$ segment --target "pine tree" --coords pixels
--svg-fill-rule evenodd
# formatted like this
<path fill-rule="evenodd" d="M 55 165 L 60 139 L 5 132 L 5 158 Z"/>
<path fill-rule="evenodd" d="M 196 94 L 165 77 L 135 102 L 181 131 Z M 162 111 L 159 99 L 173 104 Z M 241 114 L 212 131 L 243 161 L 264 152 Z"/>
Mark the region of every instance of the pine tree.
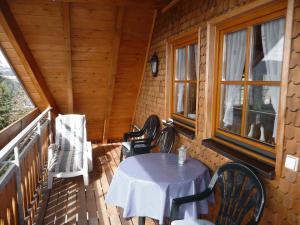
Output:
<path fill-rule="evenodd" d="M 12 109 L 11 98 L 12 100 L 12 94 L 10 90 L 6 85 L 3 78 L 0 75 L 0 130 L 9 125 L 10 112 Z"/>

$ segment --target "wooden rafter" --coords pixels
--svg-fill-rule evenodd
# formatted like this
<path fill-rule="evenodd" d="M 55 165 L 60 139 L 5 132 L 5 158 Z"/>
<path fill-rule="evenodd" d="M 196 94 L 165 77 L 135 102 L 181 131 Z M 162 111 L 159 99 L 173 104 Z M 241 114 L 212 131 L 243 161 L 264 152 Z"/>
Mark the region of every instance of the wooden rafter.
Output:
<path fill-rule="evenodd" d="M 52 95 L 47 86 L 43 76 L 28 46 L 18 25 L 10 10 L 9 6 L 5 0 L 0 0 L 0 22 L 2 26 L 12 45 L 19 56 L 21 61 L 32 80 L 37 90 L 40 94 L 47 105 L 51 106 L 56 113 L 58 108 L 56 103 Z"/>
<path fill-rule="evenodd" d="M 166 12 L 176 5 L 178 3 L 179 3 L 180 0 L 172 0 L 172 1 L 162 8 L 161 13 L 165 13 Z"/>
<path fill-rule="evenodd" d="M 84 3 L 96 3 L 108 5 L 113 5 L 121 7 L 131 6 L 136 7 L 142 7 L 154 9 L 158 9 L 162 8 L 168 4 L 169 0 L 55 0 L 53 1 L 62 2 L 74 2 L 79 3 L 77 2 Z"/>
<path fill-rule="evenodd" d="M 67 110 L 68 108 L 68 113 L 73 113 L 73 94 L 72 75 L 72 70 L 71 51 L 71 41 L 70 22 L 70 3 L 62 3 L 62 13 L 63 23 L 64 37 L 66 50 L 65 50 L 66 70 L 67 86 L 66 88 L 68 101 L 68 105 Z"/>
<path fill-rule="evenodd" d="M 137 105 L 141 91 L 142 85 L 143 85 L 143 81 L 145 76 L 147 66 L 149 53 L 151 45 L 152 38 L 154 29 L 157 16 L 158 11 L 156 10 L 154 10 L 152 22 L 150 30 L 150 32 L 147 47 L 147 49 L 145 55 L 145 60 L 144 62 L 142 74 L 139 86 L 138 94 L 137 94 L 135 103 L 133 115 L 132 120 L 132 124 L 134 124 L 134 120 L 136 115 Z"/>
<path fill-rule="evenodd" d="M 111 71 L 109 78 L 107 96 L 107 103 L 106 105 L 107 107 L 105 115 L 104 129 L 103 132 L 103 140 L 102 138 L 103 143 L 107 143 L 108 132 L 109 132 L 110 117 L 114 92 L 115 83 L 115 79 L 117 72 L 118 66 L 119 52 L 122 35 L 123 20 L 125 11 L 124 7 L 118 7 L 116 13 L 115 28 L 115 32 L 112 50 L 112 56 L 110 72 Z"/>

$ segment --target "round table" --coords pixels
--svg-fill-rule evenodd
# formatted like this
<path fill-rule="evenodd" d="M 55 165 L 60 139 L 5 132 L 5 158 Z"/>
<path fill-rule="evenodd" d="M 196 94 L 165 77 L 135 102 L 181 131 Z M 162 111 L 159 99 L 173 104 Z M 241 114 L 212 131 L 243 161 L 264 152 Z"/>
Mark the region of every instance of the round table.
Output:
<path fill-rule="evenodd" d="M 150 217 L 159 220 L 159 224 L 163 224 L 164 217 L 169 217 L 173 198 L 196 194 L 205 190 L 209 183 L 211 178 L 208 169 L 199 161 L 189 157 L 184 165 L 179 165 L 177 155 L 165 153 L 150 153 L 130 157 L 123 161 L 119 166 L 114 175 L 106 197 L 106 202 L 119 206 L 124 208 L 123 215 L 124 218 L 136 216 L 143 217 Z M 208 214 L 208 200 L 213 201 L 213 195 L 209 198 L 198 202 L 183 205 L 180 209 L 180 214 L 182 218 L 196 218 L 199 213 L 204 214 Z"/>

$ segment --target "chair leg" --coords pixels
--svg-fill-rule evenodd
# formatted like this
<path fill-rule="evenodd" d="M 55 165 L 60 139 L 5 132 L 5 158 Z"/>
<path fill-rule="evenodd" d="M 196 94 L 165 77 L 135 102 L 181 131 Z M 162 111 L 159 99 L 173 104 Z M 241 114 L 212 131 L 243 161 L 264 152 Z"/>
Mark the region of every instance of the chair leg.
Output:
<path fill-rule="evenodd" d="M 53 179 L 53 175 L 52 174 L 48 172 L 48 189 L 52 189 Z"/>
<path fill-rule="evenodd" d="M 120 158 L 120 162 L 122 162 L 123 158 L 123 149 L 121 147 Z"/>
<path fill-rule="evenodd" d="M 138 225 L 145 225 L 145 219 L 147 218 L 143 217 L 138 217 Z"/>
<path fill-rule="evenodd" d="M 87 172 L 83 174 L 84 185 L 87 186 L 89 185 L 89 176 L 88 172 Z"/>

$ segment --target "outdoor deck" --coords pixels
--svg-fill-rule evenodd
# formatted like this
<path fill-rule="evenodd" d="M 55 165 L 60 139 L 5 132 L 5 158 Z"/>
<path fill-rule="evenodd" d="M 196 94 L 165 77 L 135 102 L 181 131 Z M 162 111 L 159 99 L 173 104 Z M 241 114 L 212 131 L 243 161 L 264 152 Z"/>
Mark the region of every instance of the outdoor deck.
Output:
<path fill-rule="evenodd" d="M 123 219 L 122 214 L 122 209 L 105 204 L 105 197 L 114 173 L 119 163 L 120 144 L 112 144 L 101 146 L 93 145 L 93 159 L 94 167 L 93 172 L 90 173 L 90 185 L 86 188 L 84 187 L 82 177 L 63 179 L 55 179 L 53 189 L 49 191 L 47 202 L 45 202 L 45 207 L 43 223 L 45 225 L 77 224 L 82 225 L 134 225 L 138 224 L 138 219 L 134 218 L 127 220 Z M 146 221 L 146 225 L 159 224 L 151 219 L 147 218 Z"/>

